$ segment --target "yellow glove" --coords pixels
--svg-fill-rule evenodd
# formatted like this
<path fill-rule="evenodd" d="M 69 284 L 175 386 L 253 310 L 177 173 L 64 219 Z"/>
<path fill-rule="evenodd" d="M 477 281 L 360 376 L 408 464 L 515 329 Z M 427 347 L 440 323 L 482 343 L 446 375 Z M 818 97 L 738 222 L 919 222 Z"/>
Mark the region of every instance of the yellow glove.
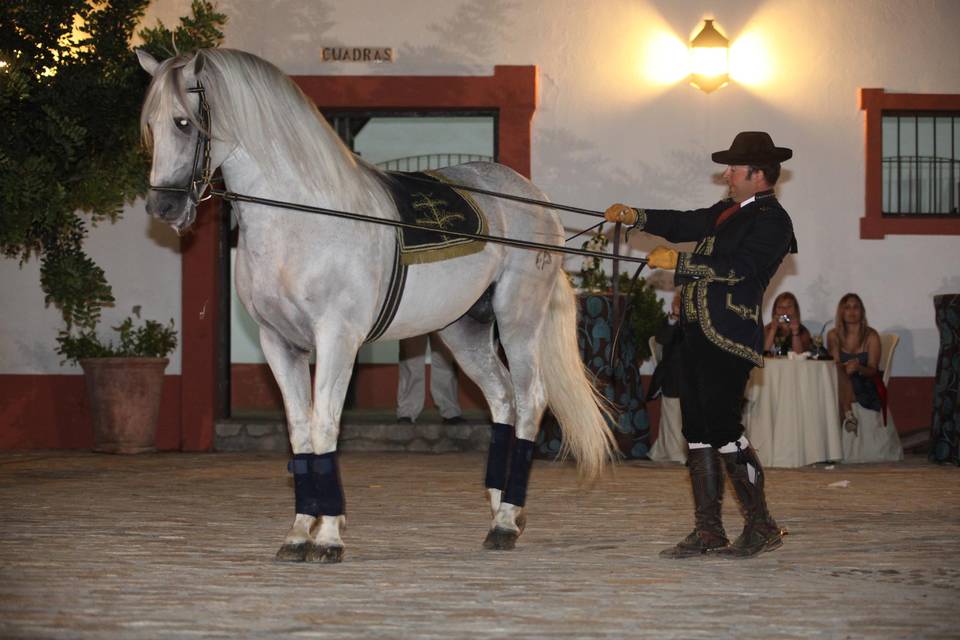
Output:
<path fill-rule="evenodd" d="M 623 204 L 618 203 L 610 206 L 605 212 L 604 216 L 607 221 L 615 223 L 620 222 L 631 226 L 637 222 L 637 213 L 635 209 Z"/>
<path fill-rule="evenodd" d="M 658 246 L 649 253 L 647 257 L 649 266 L 653 268 L 666 269 L 672 270 L 676 268 L 678 260 L 678 251 L 662 246 Z"/>

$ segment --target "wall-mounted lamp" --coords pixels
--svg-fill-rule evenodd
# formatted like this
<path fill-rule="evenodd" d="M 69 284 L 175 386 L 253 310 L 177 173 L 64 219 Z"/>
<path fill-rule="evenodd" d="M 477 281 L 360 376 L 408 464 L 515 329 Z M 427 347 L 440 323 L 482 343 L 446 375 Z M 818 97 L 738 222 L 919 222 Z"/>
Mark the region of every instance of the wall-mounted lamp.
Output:
<path fill-rule="evenodd" d="M 703 29 L 690 41 L 691 63 L 691 73 L 688 79 L 691 85 L 707 93 L 711 92 L 726 85 L 729 80 L 728 58 L 729 46 L 729 40 L 725 37 L 714 27 L 712 19 L 705 19 Z"/>

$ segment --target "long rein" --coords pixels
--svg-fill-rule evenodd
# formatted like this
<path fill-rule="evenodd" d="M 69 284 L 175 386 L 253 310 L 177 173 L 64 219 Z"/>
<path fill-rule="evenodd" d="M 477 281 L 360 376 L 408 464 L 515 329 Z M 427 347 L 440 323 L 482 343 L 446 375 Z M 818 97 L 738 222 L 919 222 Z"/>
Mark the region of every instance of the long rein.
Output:
<path fill-rule="evenodd" d="M 211 168 L 209 131 L 210 123 L 209 107 L 202 84 L 198 81 L 197 85 L 186 90 L 199 96 L 198 119 L 200 124 L 190 181 L 186 187 L 161 186 L 149 185 L 152 191 L 186 193 L 195 204 L 215 196 L 228 201 L 256 204 L 306 213 L 313 213 L 395 227 L 416 229 L 448 236 L 496 243 L 525 249 L 569 254 L 602 259 L 620 260 L 645 265 L 648 259 L 638 257 L 579 249 L 531 241 L 460 231 L 435 229 L 397 220 L 386 219 L 368 215 L 265 198 L 214 188 Z M 453 189 L 472 192 L 508 200 L 595 217 L 605 217 L 602 212 L 464 185 L 451 183 L 443 183 Z M 603 221 L 572 236 L 567 241 L 603 225 Z M 409 176 L 413 180 L 435 184 L 435 181 Z M 616 234 L 619 238 L 620 223 L 616 223 Z"/>
<path fill-rule="evenodd" d="M 197 86 L 186 90 L 199 96 L 198 120 L 200 124 L 193 162 L 193 169 L 189 185 L 184 187 L 150 186 L 150 190 L 184 193 L 196 204 L 215 196 L 227 201 L 255 204 L 305 213 L 311 213 L 395 227 L 416 229 L 449 236 L 496 243 L 531 250 L 563 253 L 588 257 L 613 260 L 613 291 L 615 336 L 611 346 L 611 363 L 615 357 L 623 322 L 633 301 L 629 299 L 623 309 L 619 309 L 619 290 L 618 261 L 632 262 L 639 265 L 631 280 L 631 285 L 635 284 L 648 259 L 618 254 L 621 223 L 615 225 L 615 247 L 612 253 L 600 252 L 491 235 L 450 230 L 442 230 L 397 220 L 386 219 L 368 215 L 247 195 L 212 187 L 213 178 L 210 164 L 209 109 L 202 84 L 198 81 Z M 459 184 L 442 183 L 451 188 L 551 209 L 566 211 L 594 217 L 604 218 L 603 212 Z M 567 241 L 603 225 L 603 221 L 570 237 Z M 409 179 L 436 184 L 431 180 L 408 176 Z"/>

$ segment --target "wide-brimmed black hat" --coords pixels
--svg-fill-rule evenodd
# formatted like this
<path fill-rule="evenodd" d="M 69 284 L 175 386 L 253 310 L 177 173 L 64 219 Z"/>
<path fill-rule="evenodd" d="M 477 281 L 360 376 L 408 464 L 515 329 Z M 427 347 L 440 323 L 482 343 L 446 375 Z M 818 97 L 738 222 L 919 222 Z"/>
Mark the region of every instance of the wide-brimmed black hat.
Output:
<path fill-rule="evenodd" d="M 753 165 L 779 163 L 791 158 L 793 151 L 788 148 L 775 146 L 769 134 L 765 132 L 748 131 L 738 133 L 728 150 L 719 151 L 712 154 L 712 160 L 717 163 L 731 165 Z"/>

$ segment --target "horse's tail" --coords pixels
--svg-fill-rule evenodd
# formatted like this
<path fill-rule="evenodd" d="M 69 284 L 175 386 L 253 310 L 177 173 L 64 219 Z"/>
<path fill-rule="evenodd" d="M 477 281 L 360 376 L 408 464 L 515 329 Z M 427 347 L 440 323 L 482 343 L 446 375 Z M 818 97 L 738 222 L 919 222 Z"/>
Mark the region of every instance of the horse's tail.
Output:
<path fill-rule="evenodd" d="M 561 458 L 571 453 L 578 462 L 581 478 L 591 481 L 601 473 L 606 464 L 616 458 L 615 440 L 606 420 L 611 414 L 609 404 L 590 381 L 588 372 L 580 357 L 577 340 L 576 299 L 565 273 L 561 270 L 551 298 L 542 338 L 543 377 L 545 385 L 548 405 L 559 423 L 562 433 Z"/>

